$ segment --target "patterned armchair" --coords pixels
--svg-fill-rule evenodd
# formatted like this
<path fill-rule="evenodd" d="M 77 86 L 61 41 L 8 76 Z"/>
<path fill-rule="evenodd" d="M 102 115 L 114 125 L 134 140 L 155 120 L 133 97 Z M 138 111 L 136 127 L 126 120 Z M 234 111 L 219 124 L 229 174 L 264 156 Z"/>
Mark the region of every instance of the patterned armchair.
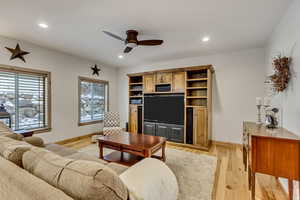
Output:
<path fill-rule="evenodd" d="M 120 126 L 120 118 L 119 113 L 115 112 L 108 112 L 104 113 L 104 120 L 103 135 L 107 135 L 117 133 L 122 131 L 122 128 Z M 98 138 L 102 136 L 100 135 L 93 135 L 91 139 L 92 143 L 96 143 Z"/>
<path fill-rule="evenodd" d="M 106 112 L 104 115 L 104 122 L 103 135 L 113 134 L 114 133 L 122 131 L 122 128 L 120 126 L 120 118 L 119 113 L 115 112 Z"/>

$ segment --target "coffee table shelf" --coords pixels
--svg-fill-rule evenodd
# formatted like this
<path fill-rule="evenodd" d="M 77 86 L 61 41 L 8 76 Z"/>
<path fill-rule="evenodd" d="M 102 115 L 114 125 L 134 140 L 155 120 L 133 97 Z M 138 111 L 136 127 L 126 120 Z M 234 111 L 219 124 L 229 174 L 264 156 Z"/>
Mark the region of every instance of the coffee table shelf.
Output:
<path fill-rule="evenodd" d="M 139 161 L 143 159 L 143 157 L 138 156 L 124 152 L 116 151 L 113 152 L 103 157 L 103 160 L 110 162 L 114 162 L 120 164 L 128 166 L 131 166 L 135 164 Z"/>

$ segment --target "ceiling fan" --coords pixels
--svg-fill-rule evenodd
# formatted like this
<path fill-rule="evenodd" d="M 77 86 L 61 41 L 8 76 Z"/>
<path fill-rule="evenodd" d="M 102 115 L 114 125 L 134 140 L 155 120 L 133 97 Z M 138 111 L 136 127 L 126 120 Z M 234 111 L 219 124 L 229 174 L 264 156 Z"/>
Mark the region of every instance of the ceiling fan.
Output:
<path fill-rule="evenodd" d="M 134 48 L 141 45 L 144 46 L 150 46 L 161 45 L 163 42 L 163 40 L 144 40 L 138 41 L 137 39 L 138 31 L 134 30 L 129 30 L 125 33 L 127 34 L 127 38 L 125 39 L 119 36 L 114 34 L 107 31 L 102 31 L 106 34 L 114 38 L 122 41 L 125 43 L 126 47 L 124 50 L 124 53 L 128 53 Z"/>

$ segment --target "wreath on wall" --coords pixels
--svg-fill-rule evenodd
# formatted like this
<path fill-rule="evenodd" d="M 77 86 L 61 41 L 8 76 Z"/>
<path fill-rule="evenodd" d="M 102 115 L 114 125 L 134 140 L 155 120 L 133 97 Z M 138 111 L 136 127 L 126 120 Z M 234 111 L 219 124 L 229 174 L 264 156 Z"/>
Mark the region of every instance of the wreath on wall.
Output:
<path fill-rule="evenodd" d="M 273 59 L 273 61 L 272 65 L 273 65 L 275 73 L 273 75 L 269 76 L 270 81 L 271 80 L 273 87 L 276 92 L 283 92 L 288 86 L 289 81 L 291 76 L 289 67 L 291 60 L 291 58 L 287 57 L 282 57 L 280 56 Z"/>

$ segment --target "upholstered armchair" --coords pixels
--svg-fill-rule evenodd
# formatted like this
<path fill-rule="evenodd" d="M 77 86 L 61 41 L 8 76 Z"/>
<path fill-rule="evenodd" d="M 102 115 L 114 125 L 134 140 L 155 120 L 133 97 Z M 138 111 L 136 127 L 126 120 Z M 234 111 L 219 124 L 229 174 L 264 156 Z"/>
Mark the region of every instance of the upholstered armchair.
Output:
<path fill-rule="evenodd" d="M 122 129 L 120 126 L 120 118 L 119 113 L 115 112 L 105 112 L 104 115 L 104 121 L 103 119 L 104 124 L 103 131 L 103 135 L 107 135 L 117 133 L 123 130 Z M 102 136 L 100 135 L 93 135 L 91 139 L 92 143 L 96 143 L 98 138 Z"/>
<path fill-rule="evenodd" d="M 122 131 L 122 128 L 120 126 L 120 118 L 119 113 L 115 112 L 106 112 L 104 115 L 104 122 L 103 135 L 113 134 L 118 132 Z"/>

